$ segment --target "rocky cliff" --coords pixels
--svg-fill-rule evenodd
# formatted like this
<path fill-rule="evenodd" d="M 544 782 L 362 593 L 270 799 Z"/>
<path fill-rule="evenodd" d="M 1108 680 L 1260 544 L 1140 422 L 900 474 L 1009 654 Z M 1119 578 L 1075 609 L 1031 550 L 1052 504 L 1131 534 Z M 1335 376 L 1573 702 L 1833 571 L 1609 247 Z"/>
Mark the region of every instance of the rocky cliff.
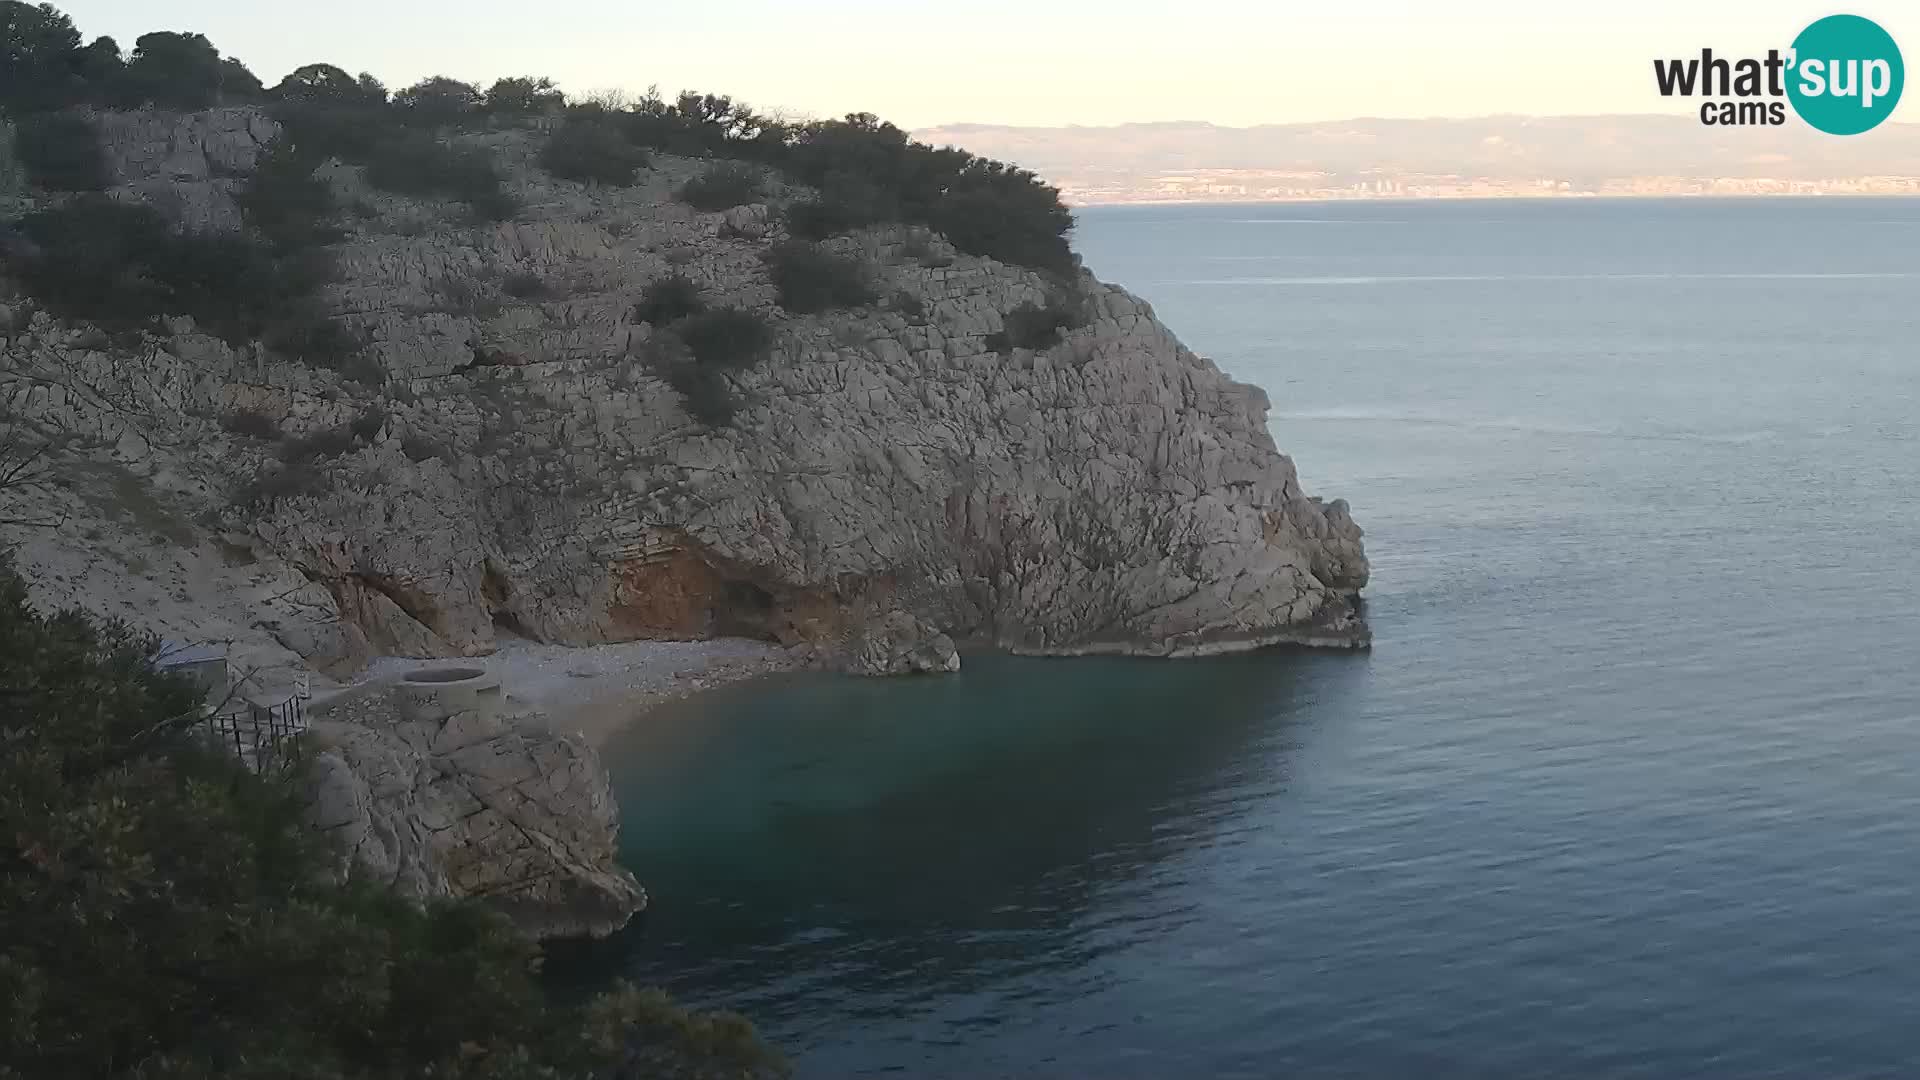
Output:
<path fill-rule="evenodd" d="M 408 693 L 402 688 L 339 705 L 313 721 L 312 734 L 316 755 L 309 783 L 309 822 L 335 842 L 342 878 L 369 880 L 413 899 L 473 898 L 504 913 L 532 937 L 602 936 L 622 927 L 645 903 L 645 894 L 631 876 L 615 864 L 618 815 L 606 770 L 579 736 L 555 732 L 538 716 L 508 714 Z"/>
<path fill-rule="evenodd" d="M 1141 300 L 1083 274 L 1071 284 L 1091 318 L 1045 350 L 988 347 L 1009 312 L 1058 288 L 1036 272 L 958 253 L 939 239 L 888 226 L 826 242 L 865 261 L 886 303 L 801 317 L 778 310 L 761 254 L 782 237 L 778 207 L 799 192 L 775 186 L 754 204 L 703 214 L 671 197 L 702 163 L 658 155 L 633 188 L 596 187 L 549 177 L 535 162 L 544 132 L 528 128 L 465 137 L 496 160 L 521 208 L 510 221 L 474 224 L 463 205 L 398 197 L 369 187 L 355 167 L 323 169 L 352 225 L 326 298 L 386 377 L 357 380 L 218 339 L 179 319 L 163 334 L 108 335 L 56 320 L 18 298 L 1 311 L 0 398 L 14 417 L 60 435 L 78 481 L 52 494 L 69 526 L 27 538 L 45 600 L 69 601 L 76 553 L 124 534 L 128 499 L 178 526 L 175 543 L 223 555 L 214 577 L 245 575 L 246 604 L 207 596 L 224 632 L 341 672 L 377 652 L 427 657 L 486 653 L 502 631 L 563 644 L 731 633 L 822 645 L 871 670 L 944 669 L 952 639 L 1025 652 L 1184 655 L 1286 642 L 1365 645 L 1357 598 L 1368 572 L 1359 531 L 1343 502 L 1309 498 L 1266 429 L 1267 398 L 1185 348 Z M 251 109 L 181 114 L 143 112 L 102 118 L 118 197 L 147 199 L 196 228 L 236 224 L 232 190 L 275 136 L 273 121 Z M 671 271 L 694 279 L 713 301 L 767 314 L 778 332 L 770 361 L 729 376 L 741 406 L 730 424 L 712 428 L 692 418 L 649 351 L 657 331 L 634 314 L 640 289 Z M 295 463 L 267 431 L 293 438 L 352 431 L 351 439 Z M 88 573 L 122 573 L 136 592 L 140 576 L 119 556 L 87 560 Z"/>

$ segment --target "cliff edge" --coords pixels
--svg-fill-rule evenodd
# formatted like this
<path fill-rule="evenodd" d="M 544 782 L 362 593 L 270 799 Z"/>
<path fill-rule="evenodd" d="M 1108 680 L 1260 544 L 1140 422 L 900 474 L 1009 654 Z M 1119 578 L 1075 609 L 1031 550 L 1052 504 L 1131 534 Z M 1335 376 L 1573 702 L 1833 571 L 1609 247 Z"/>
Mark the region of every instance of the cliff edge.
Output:
<path fill-rule="evenodd" d="M 494 163 L 519 209 L 504 221 L 477 221 L 466 205 L 375 189 L 360 168 L 330 160 L 315 171 L 347 213 L 324 303 L 359 344 L 360 367 L 335 370 L 174 317 L 162 332 L 103 333 L 16 297 L 1 310 L 0 397 L 14 421 L 57 433 L 72 483 L 45 496 L 67 524 L 23 538 L 25 568 L 62 566 L 129 527 L 115 499 L 158 508 L 191 546 L 215 545 L 248 575 L 248 611 L 220 610 L 218 633 L 338 673 L 377 653 L 427 657 L 485 654 L 503 633 L 564 644 L 742 634 L 866 657 L 868 670 L 946 669 L 946 639 L 1036 654 L 1124 653 L 1187 655 L 1289 642 L 1353 647 L 1369 642 L 1357 597 L 1369 574 L 1360 531 L 1343 502 L 1308 497 L 1266 427 L 1267 397 L 1184 347 L 1141 300 L 1082 271 L 1064 278 L 964 253 L 928 230 L 883 224 L 820 242 L 820 253 L 864 268 L 874 302 L 802 315 L 781 308 L 768 254 L 789 240 L 783 209 L 809 192 L 771 176 L 745 204 L 706 213 L 675 197 L 710 164 L 658 153 L 630 187 L 560 180 L 541 167 L 548 130 L 533 125 L 456 137 Z M 236 190 L 272 147 L 279 127 L 255 107 L 99 114 L 114 198 L 147 201 L 191 229 L 237 226 Z M 727 423 L 698 419 L 672 380 L 675 342 L 637 307 L 648 286 L 671 276 L 694 283 L 708 308 L 751 312 L 772 329 L 765 361 L 726 373 L 734 407 Z M 43 601 L 66 602 L 88 575 L 139 577 L 125 558 L 92 558 L 84 568 L 33 581 Z M 1020 348 L 1019 313 L 1061 303 L 1063 289 L 1080 315 L 1064 332 Z"/>

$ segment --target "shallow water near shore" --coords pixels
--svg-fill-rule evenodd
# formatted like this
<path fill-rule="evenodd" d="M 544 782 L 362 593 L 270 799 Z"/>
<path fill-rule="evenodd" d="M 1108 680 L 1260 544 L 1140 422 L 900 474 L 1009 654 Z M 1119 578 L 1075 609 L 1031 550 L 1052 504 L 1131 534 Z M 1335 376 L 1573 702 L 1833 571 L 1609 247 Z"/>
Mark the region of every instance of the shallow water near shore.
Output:
<path fill-rule="evenodd" d="M 970 657 L 960 676 L 880 682 L 791 674 L 666 705 L 605 746 L 623 810 L 622 856 L 656 898 L 644 923 L 604 944 L 555 956 L 564 978 L 587 984 L 619 973 L 748 1013 L 808 1077 L 1407 1075 L 1828 1076 L 1902 1073 L 1920 1054 L 1920 862 L 1912 855 L 1920 805 L 1920 575 L 1919 309 L 1920 201 L 1651 201 L 1120 208 L 1082 212 L 1079 244 L 1095 271 L 1147 297 L 1185 341 L 1273 397 L 1275 435 L 1313 493 L 1347 497 L 1369 537 L 1371 654 L 1282 651 L 1191 661 Z"/>

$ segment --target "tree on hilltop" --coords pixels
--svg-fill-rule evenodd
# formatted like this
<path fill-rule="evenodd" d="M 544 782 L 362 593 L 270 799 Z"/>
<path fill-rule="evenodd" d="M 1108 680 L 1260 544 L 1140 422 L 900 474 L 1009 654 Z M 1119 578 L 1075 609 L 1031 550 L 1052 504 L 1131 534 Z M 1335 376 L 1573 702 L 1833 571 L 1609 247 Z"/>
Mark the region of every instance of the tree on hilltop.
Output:
<path fill-rule="evenodd" d="M 79 50 L 81 38 L 71 18 L 48 4 L 34 6 L 14 0 L 0 0 L 0 108 L 8 112 L 31 112 L 64 105 L 75 89 L 74 54 Z"/>
<path fill-rule="evenodd" d="M 564 106 L 566 98 L 549 77 L 511 77 L 496 80 L 484 94 L 484 104 L 487 111 L 498 115 L 517 116 L 539 115 Z"/>
<path fill-rule="evenodd" d="M 440 126 L 460 123 L 479 110 L 483 96 L 475 85 L 443 76 L 432 76 L 393 94 L 393 104 L 412 120 L 424 126 Z"/>

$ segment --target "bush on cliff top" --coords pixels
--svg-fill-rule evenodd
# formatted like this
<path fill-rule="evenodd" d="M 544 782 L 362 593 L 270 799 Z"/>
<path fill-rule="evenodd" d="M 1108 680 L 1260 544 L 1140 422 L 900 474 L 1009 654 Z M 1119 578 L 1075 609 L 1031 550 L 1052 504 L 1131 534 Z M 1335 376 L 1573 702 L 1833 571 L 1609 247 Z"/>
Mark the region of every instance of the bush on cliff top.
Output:
<path fill-rule="evenodd" d="M 329 883 L 333 854 L 303 820 L 301 753 L 256 774 L 195 736 L 198 702 L 187 681 L 151 670 L 152 641 L 73 612 L 44 617 L 30 607 L 20 578 L 0 567 L 0 865 L 0 1075 L 24 1077 L 292 1077 L 327 1080 L 430 1076 L 479 1080 L 639 1077 L 740 1078 L 775 1076 L 784 1070 L 738 1017 L 688 1015 L 656 995 L 622 989 L 577 1006 L 549 1003 L 535 980 L 538 952 L 496 916 L 468 903 L 411 904 L 374 889 Z"/>
<path fill-rule="evenodd" d="M 1055 189 L 1031 172 L 949 147 L 935 148 L 909 139 L 904 131 L 869 114 L 853 114 L 841 119 L 789 125 L 761 115 L 725 96 L 688 92 L 671 102 L 650 94 L 624 115 L 632 141 L 670 153 L 740 159 L 770 165 L 822 191 L 821 197 L 791 210 L 800 223 L 795 235 L 819 238 L 882 221 L 911 222 L 939 229 L 962 251 L 1059 273 L 1070 273 L 1076 267 L 1066 238 L 1074 222 Z"/>
<path fill-rule="evenodd" d="M 877 295 L 865 266 L 857 259 L 825 251 L 812 244 L 793 242 L 776 246 L 767 253 L 764 260 L 783 309 L 798 314 L 813 314 L 838 309 L 866 306 L 875 302 Z"/>
<path fill-rule="evenodd" d="M 526 77 L 498 80 L 489 91 L 442 75 L 423 80 L 392 95 L 371 75 L 353 79 L 332 64 L 304 64 L 270 91 L 199 34 L 143 34 L 127 63 L 110 38 L 83 47 L 70 19 L 55 10 L 0 0 L 0 109 L 14 114 L 92 103 L 127 108 L 150 103 L 178 109 L 266 97 L 303 147 L 369 167 L 375 183 L 403 193 L 467 199 L 484 218 L 512 213 L 505 196 L 450 151 L 435 161 L 421 143 L 399 137 L 403 129 L 423 138 L 444 127 L 485 127 L 552 110 L 565 100 L 545 79 Z M 1067 238 L 1074 221 L 1055 190 L 1030 172 L 949 147 L 932 148 L 870 114 L 799 124 L 778 121 L 722 95 L 687 92 L 670 101 L 651 93 L 637 102 L 593 101 L 568 106 L 569 122 L 591 120 L 623 133 L 628 143 L 676 154 L 732 159 L 778 169 L 822 194 L 793 208 L 796 235 L 817 239 L 887 220 L 938 228 L 962 251 L 1065 274 L 1075 269 Z M 566 135 L 547 166 L 554 174 L 617 184 L 627 174 L 624 149 L 586 127 Z M 736 185 L 694 197 L 717 210 L 752 198 Z M 439 178 L 418 189 L 403 178 L 410 168 Z"/>

